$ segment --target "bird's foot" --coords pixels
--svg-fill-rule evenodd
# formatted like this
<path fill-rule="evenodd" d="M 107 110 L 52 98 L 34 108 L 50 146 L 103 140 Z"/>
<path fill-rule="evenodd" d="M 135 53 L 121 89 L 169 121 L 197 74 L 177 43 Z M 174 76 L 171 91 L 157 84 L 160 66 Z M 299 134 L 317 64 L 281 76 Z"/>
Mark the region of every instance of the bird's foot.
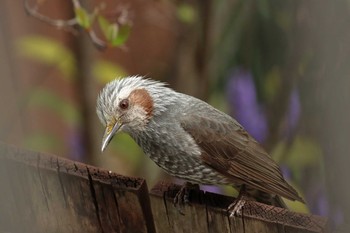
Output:
<path fill-rule="evenodd" d="M 228 206 L 227 210 L 230 215 L 230 217 L 238 216 L 242 214 L 242 211 L 243 207 L 248 199 L 244 196 L 240 196 L 242 197 L 239 197 L 232 203 Z"/>
<path fill-rule="evenodd" d="M 197 184 L 193 184 L 189 182 L 185 182 L 182 186 L 180 190 L 179 190 L 174 198 L 173 203 L 175 207 L 176 207 L 180 214 L 184 215 L 183 210 L 182 212 L 183 207 L 187 204 L 189 204 L 190 199 L 189 198 L 191 189 L 192 190 L 199 190 L 199 185 Z"/>
<path fill-rule="evenodd" d="M 243 214 L 242 212 L 243 208 L 247 201 L 251 201 L 252 199 L 253 198 L 249 196 L 246 190 L 246 186 L 244 185 L 242 185 L 240 189 L 238 197 L 234 200 L 234 202 L 229 205 L 227 209 L 227 210 L 230 215 L 230 217 L 238 216 Z"/>

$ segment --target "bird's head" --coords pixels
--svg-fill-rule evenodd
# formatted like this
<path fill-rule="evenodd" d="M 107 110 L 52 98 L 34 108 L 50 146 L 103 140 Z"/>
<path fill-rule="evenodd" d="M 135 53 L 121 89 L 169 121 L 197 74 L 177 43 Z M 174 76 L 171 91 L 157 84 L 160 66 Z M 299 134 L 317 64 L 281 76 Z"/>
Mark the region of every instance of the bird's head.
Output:
<path fill-rule="evenodd" d="M 128 133 L 132 131 L 135 132 L 144 130 L 151 119 L 165 111 L 167 106 L 172 101 L 169 97 L 173 91 L 166 87 L 164 83 L 159 82 L 137 76 L 133 76 L 115 80 L 107 84 L 100 93 L 97 99 L 97 114 L 101 122 L 105 126 L 105 130 L 102 142 L 102 152 L 105 149 L 115 134 L 119 131 L 123 131 Z"/>

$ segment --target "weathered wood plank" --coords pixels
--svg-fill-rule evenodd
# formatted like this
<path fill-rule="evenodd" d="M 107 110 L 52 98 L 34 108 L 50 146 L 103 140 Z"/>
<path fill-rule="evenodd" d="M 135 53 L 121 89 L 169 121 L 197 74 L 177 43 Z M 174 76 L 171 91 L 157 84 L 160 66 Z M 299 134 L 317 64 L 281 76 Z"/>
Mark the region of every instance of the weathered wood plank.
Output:
<path fill-rule="evenodd" d="M 273 233 L 281 232 L 285 233 L 308 232 L 328 232 L 328 228 L 326 219 L 321 217 L 305 214 L 300 214 L 284 209 L 262 204 L 257 202 L 249 201 L 245 204 L 242 210 L 242 216 L 229 218 L 225 208 L 235 199 L 212 193 L 205 193 L 199 190 L 192 190 L 190 197 L 191 206 L 186 206 L 183 210 L 184 216 L 176 209 L 172 203 L 175 196 L 180 186 L 168 183 L 162 182 L 153 188 L 150 193 L 153 215 L 157 232 L 231 232 L 239 233 L 248 232 L 266 232 Z M 197 223 L 195 219 L 201 219 Z"/>
<path fill-rule="evenodd" d="M 0 198 L 0 232 L 68 232 L 155 232 L 150 207 L 147 186 L 143 179 L 126 177 L 90 166 L 50 155 L 20 150 L 0 143 L 0 183 L 1 187 Z"/>
<path fill-rule="evenodd" d="M 90 166 L 49 155 L 21 150 L 0 143 L 0 232 L 34 232 L 88 232 L 156 232 L 160 233 L 167 232 L 261 232 L 273 233 L 278 232 L 288 233 L 303 232 L 327 232 L 327 221 L 323 218 L 316 216 L 294 213 L 284 209 L 273 207 L 254 202 L 247 202 L 242 211 L 243 215 L 235 218 L 229 218 L 225 208 L 232 202 L 233 198 L 211 193 L 205 193 L 199 190 L 194 190 L 190 192 L 191 204 L 183 207 L 183 216 L 174 206 L 172 202 L 180 186 L 163 182 L 152 189 L 151 195 L 148 195 L 146 182 L 142 179 L 126 177 Z"/>

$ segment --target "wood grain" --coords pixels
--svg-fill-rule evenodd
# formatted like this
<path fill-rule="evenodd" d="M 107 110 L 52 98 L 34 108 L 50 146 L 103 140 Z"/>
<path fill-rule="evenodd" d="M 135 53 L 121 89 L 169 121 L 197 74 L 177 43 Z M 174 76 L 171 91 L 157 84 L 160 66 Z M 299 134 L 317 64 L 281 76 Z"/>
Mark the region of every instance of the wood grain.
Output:
<path fill-rule="evenodd" d="M 181 210 L 183 214 L 173 205 L 173 199 L 180 188 L 180 186 L 165 182 L 161 182 L 152 189 L 150 193 L 153 214 L 156 228 L 158 232 L 171 232 L 173 228 L 175 232 L 238 232 L 266 232 L 273 233 L 281 232 L 285 233 L 308 232 L 328 232 L 327 219 L 317 216 L 297 213 L 284 209 L 267 205 L 252 201 L 247 201 L 242 210 L 242 215 L 236 217 L 230 218 L 226 210 L 228 205 L 233 202 L 234 198 L 212 193 L 204 192 L 200 190 L 191 190 L 190 195 L 190 206 L 186 206 Z"/>
<path fill-rule="evenodd" d="M 0 198 L 0 232 L 46 232 L 104 232 L 155 232 L 149 202 L 148 192 L 146 183 L 143 179 L 126 177 L 90 166 L 50 155 L 20 150 L 0 143 L 0 183 L 1 187 Z"/>
<path fill-rule="evenodd" d="M 23 233 L 47 233 L 54 232 L 71 233 L 75 232 L 94 233 L 99 232 L 103 233 L 126 232 L 136 233 L 140 232 L 177 233 L 193 232 L 204 233 L 225 233 L 258 232 L 265 233 L 328 232 L 327 219 L 317 216 L 295 213 L 288 210 L 249 201 L 244 205 L 241 216 L 230 218 L 227 213 L 226 208 L 234 199 L 230 197 L 224 196 L 195 189 L 190 191 L 190 204 L 181 207 L 181 213 L 173 204 L 173 199 L 181 186 L 163 182 L 156 185 L 149 194 L 145 180 L 138 178 L 127 177 L 95 167 L 61 158 L 56 156 L 23 150 L 0 143 L 0 232 Z"/>

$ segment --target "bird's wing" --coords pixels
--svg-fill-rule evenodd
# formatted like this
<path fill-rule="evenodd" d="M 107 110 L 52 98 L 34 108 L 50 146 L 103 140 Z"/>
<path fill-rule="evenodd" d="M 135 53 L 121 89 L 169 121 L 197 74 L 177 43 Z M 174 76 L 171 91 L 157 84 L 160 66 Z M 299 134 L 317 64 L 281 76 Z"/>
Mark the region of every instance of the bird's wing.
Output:
<path fill-rule="evenodd" d="M 289 199 L 302 201 L 302 198 L 298 196 L 297 192 L 285 181 L 277 164 L 253 138 L 248 134 L 246 130 L 233 119 L 227 115 L 220 112 L 208 105 L 205 111 L 193 111 L 189 114 L 184 115 L 180 118 L 180 122 L 183 129 L 192 136 L 202 151 L 202 157 L 205 163 L 237 184 L 245 184 L 251 187 L 268 193 L 280 195 Z"/>

